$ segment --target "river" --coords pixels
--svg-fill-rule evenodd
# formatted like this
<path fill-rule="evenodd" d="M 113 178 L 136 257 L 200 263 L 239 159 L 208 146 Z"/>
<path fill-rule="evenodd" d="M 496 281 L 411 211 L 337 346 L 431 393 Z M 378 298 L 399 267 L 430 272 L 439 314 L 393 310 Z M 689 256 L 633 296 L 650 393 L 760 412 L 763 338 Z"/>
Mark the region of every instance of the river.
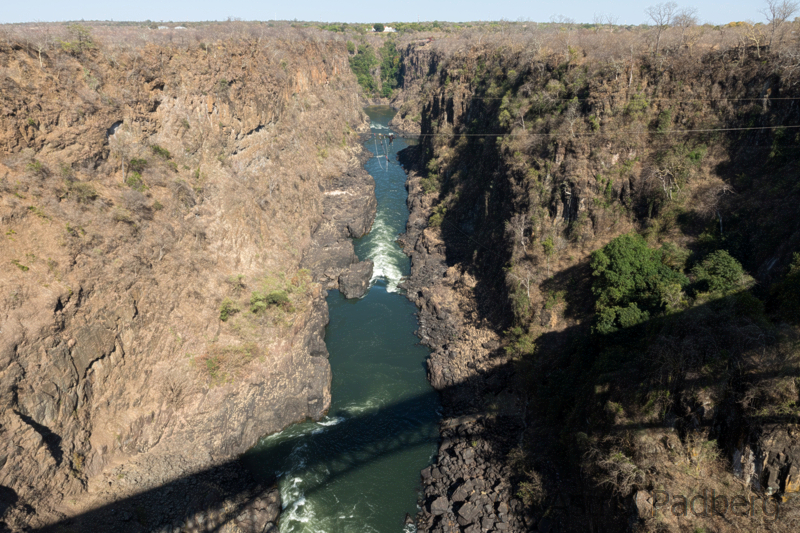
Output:
<path fill-rule="evenodd" d="M 347 533 L 415 531 L 412 525 L 404 524 L 404 517 L 416 515 L 420 483 L 419 471 L 429 464 L 437 449 L 439 410 L 438 396 L 426 380 L 425 363 L 429 350 L 417 343 L 415 308 L 398 287 L 401 278 L 409 273 L 409 260 L 395 241 L 407 223 L 405 173 L 396 159 L 396 153 L 408 145 L 397 136 L 392 144 L 371 138 L 364 145 L 374 155 L 364 166 L 376 181 L 377 213 L 371 233 L 354 242 L 357 257 L 375 262 L 372 286 L 365 298 L 347 301 L 338 291 L 330 291 L 327 300 L 331 314 L 326 336 L 332 370 L 332 404 L 328 415 L 320 422 L 304 422 L 261 440 L 246 460 L 258 477 L 269 478 L 277 474 L 284 507 L 279 528 L 282 533 Z M 388 123 L 394 113 L 389 107 L 367 107 L 373 133 L 389 133 Z"/>

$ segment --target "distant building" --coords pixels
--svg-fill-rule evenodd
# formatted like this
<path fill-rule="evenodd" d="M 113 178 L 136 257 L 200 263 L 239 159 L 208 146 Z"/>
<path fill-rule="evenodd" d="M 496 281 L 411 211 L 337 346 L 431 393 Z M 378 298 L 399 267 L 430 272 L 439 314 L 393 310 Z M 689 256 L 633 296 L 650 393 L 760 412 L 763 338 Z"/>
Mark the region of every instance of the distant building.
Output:
<path fill-rule="evenodd" d="M 158 26 L 157 30 L 164 30 L 171 29 L 168 26 Z"/>
<path fill-rule="evenodd" d="M 173 29 L 178 30 L 185 30 L 188 28 L 181 26 L 177 26 Z"/>
<path fill-rule="evenodd" d="M 396 29 L 392 28 L 388 26 L 384 26 L 384 27 L 382 31 L 383 33 L 392 32 L 396 32 Z M 369 31 L 372 32 L 376 32 L 374 25 Z"/>

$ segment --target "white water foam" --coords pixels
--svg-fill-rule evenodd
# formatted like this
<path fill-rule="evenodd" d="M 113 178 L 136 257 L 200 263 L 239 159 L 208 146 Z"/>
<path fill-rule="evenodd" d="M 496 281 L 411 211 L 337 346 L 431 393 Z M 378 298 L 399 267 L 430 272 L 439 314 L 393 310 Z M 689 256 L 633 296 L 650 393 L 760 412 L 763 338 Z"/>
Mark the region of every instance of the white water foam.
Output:
<path fill-rule="evenodd" d="M 367 257 L 374 262 L 373 274 L 371 282 L 381 278 L 387 280 L 387 292 L 397 292 L 397 287 L 403 276 L 400 266 L 405 257 L 395 242 L 397 234 L 385 220 L 385 215 L 379 213 L 373 224 L 372 231 L 371 248 Z"/>
<path fill-rule="evenodd" d="M 344 421 L 344 417 L 335 417 L 317 422 L 318 425 L 327 426 L 325 427 L 337 425 L 343 421 Z"/>

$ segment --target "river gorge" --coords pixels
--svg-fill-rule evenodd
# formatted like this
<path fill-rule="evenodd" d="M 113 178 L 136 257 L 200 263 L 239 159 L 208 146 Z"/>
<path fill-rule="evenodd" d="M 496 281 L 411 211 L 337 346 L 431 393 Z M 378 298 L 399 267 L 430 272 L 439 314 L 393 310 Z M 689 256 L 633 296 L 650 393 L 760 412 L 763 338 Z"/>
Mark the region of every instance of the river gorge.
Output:
<path fill-rule="evenodd" d="M 377 213 L 370 233 L 354 242 L 358 258 L 375 262 L 370 291 L 361 299 L 349 300 L 333 290 L 327 299 L 331 319 L 324 333 L 332 368 L 331 407 L 323 420 L 298 424 L 262 440 L 246 457 L 247 465 L 266 479 L 278 476 L 283 505 L 279 528 L 282 532 L 302 533 L 343 531 L 384 532 L 404 530 L 404 516 L 415 517 L 420 488 L 419 473 L 435 455 L 438 438 L 439 398 L 426 379 L 425 362 L 429 350 L 417 343 L 415 309 L 398 285 L 409 272 L 409 260 L 396 241 L 408 218 L 404 172 L 395 155 L 407 145 L 399 135 L 390 143 L 388 123 L 393 113 L 389 108 L 367 108 L 373 135 L 368 136 L 364 146 L 372 155 L 364 166 L 376 181 Z"/>
<path fill-rule="evenodd" d="M 0 532 L 238 533 L 408 533 L 797 531 L 800 526 L 800 329 L 800 206 L 795 133 L 800 121 L 800 45 L 788 34 L 764 47 L 752 25 L 665 27 L 508 22 L 398 24 L 396 32 L 371 32 L 365 25 L 226 21 L 173 29 L 126 23 L 0 25 Z M 749 516 L 678 513 L 653 494 L 696 499 L 708 494 L 756 501 Z"/>

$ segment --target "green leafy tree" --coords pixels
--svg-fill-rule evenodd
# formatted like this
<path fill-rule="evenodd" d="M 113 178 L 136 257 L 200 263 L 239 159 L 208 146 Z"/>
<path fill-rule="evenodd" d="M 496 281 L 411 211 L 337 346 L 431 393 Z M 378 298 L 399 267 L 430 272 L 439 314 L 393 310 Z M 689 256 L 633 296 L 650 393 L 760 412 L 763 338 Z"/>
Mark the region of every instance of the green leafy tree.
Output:
<path fill-rule="evenodd" d="M 698 289 L 704 292 L 709 292 L 728 293 L 741 287 L 745 279 L 745 274 L 744 270 L 739 262 L 728 254 L 726 250 L 719 250 L 710 254 L 699 264 L 692 269 L 692 274 L 695 278 L 698 284 Z"/>
<path fill-rule="evenodd" d="M 380 51 L 382 59 L 380 64 L 382 85 L 381 94 L 385 97 L 390 97 L 394 89 L 402 82 L 400 66 L 401 65 L 400 54 L 393 40 L 387 40 L 384 44 Z"/>
<path fill-rule="evenodd" d="M 378 24 L 374 24 L 373 27 L 374 31 L 378 33 L 383 32 L 385 28 L 384 24 L 380 23 L 376 23 Z"/>
<path fill-rule="evenodd" d="M 643 238 L 636 234 L 626 234 L 613 240 L 604 247 L 592 254 L 591 265 L 595 279 L 592 290 L 596 297 L 597 324 L 596 331 L 604 334 L 635 325 L 648 319 L 653 313 L 662 311 L 666 306 L 665 300 L 675 299 L 675 284 L 682 288 L 687 285 L 688 279 L 681 273 L 669 267 L 664 261 L 664 252 L 649 248 Z"/>
<path fill-rule="evenodd" d="M 91 34 L 91 30 L 87 27 L 81 24 L 76 23 L 67 25 L 67 29 L 72 39 L 68 41 L 61 41 L 62 49 L 74 55 L 80 55 L 87 49 L 94 48 L 95 46 Z"/>
<path fill-rule="evenodd" d="M 358 81 L 359 85 L 369 94 L 375 93 L 375 81 L 371 73 L 371 69 L 378 65 L 378 61 L 371 47 L 367 45 L 359 45 L 357 54 L 349 59 L 350 66 Z"/>

